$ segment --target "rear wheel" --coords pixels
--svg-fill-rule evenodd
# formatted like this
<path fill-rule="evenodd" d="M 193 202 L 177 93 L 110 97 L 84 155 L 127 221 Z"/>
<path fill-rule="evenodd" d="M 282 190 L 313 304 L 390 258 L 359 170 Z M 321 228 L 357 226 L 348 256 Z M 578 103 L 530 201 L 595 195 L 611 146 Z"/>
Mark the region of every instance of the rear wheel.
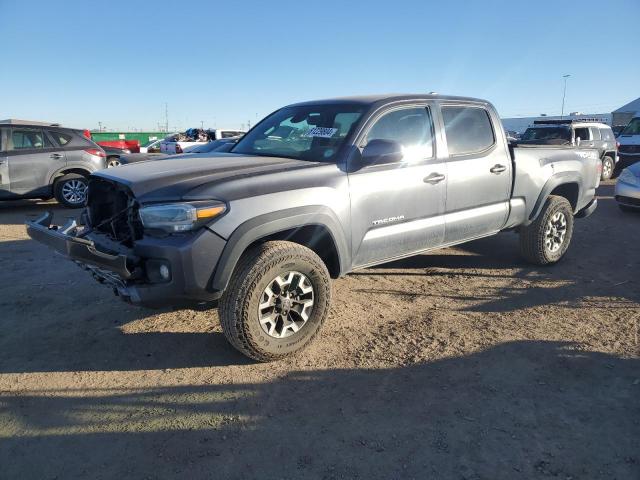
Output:
<path fill-rule="evenodd" d="M 330 277 L 324 262 L 311 250 L 301 245 L 284 241 L 269 241 L 251 248 L 240 258 L 227 288 L 220 302 L 219 311 L 223 332 L 230 343 L 241 352 L 251 358 L 260 361 L 273 361 L 287 356 L 304 348 L 314 339 L 328 314 L 331 294 Z"/>
<path fill-rule="evenodd" d="M 59 203 L 69 208 L 79 208 L 85 205 L 88 183 L 87 178 L 78 174 L 66 174 L 55 181 L 54 186 L 54 196 Z"/>
<path fill-rule="evenodd" d="M 554 263 L 560 260 L 567 251 L 572 237 L 574 216 L 571 205 L 566 198 L 558 196 L 550 196 L 546 201 L 542 210 L 532 224 L 520 229 L 520 247 L 521 253 L 526 260 L 537 265 L 545 265 Z"/>
<path fill-rule="evenodd" d="M 602 167 L 601 180 L 608 180 L 612 178 L 615 166 L 614 160 L 610 156 L 605 156 L 602 161 Z"/>

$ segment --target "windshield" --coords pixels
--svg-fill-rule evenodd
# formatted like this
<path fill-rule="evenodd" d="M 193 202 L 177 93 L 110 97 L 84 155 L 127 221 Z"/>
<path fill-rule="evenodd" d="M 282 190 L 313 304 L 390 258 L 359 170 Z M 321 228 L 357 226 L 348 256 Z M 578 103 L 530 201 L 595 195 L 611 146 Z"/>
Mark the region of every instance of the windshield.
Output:
<path fill-rule="evenodd" d="M 569 127 L 540 127 L 538 128 L 528 128 L 521 137 L 521 142 L 549 144 L 556 144 L 571 143 L 571 131 Z"/>
<path fill-rule="evenodd" d="M 151 146 L 156 143 L 160 142 L 161 141 L 157 139 L 155 140 L 151 140 L 147 142 L 147 143 L 143 145 L 143 147 L 147 147 Z"/>
<path fill-rule="evenodd" d="M 338 105 L 311 105 L 288 107 L 279 110 L 262 121 L 240 140 L 230 152 L 235 153 L 254 155 L 277 156 L 302 160 L 330 162 L 335 161 L 336 156 L 346 138 L 351 132 L 362 115 L 364 106 L 349 104 L 340 104 Z"/>
<path fill-rule="evenodd" d="M 631 120 L 631 121 L 624 129 L 621 134 L 622 135 L 640 135 L 640 118 L 635 118 Z"/>

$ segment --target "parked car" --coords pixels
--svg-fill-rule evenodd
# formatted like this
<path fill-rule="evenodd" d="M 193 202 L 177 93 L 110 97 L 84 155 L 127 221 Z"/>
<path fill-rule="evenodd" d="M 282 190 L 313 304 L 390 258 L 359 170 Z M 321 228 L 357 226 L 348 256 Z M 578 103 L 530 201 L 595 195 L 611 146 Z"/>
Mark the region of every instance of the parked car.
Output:
<path fill-rule="evenodd" d="M 236 143 L 240 137 L 230 137 L 232 138 L 227 138 L 211 141 L 204 144 L 200 144 L 193 146 L 184 148 L 184 154 L 207 153 L 217 151 L 223 146 L 223 149 Z"/>
<path fill-rule="evenodd" d="M 138 153 L 160 153 L 160 146 L 161 142 L 165 139 L 158 139 L 149 142 L 145 145 L 140 147 L 140 152 Z"/>
<path fill-rule="evenodd" d="M 110 168 L 118 166 L 121 164 L 120 159 L 122 155 L 131 154 L 131 150 L 127 149 L 118 148 L 110 146 L 101 145 L 101 148 L 104 150 L 107 157 L 107 167 Z"/>
<path fill-rule="evenodd" d="M 95 173 L 90 181 L 88 206 L 82 227 L 72 221 L 63 227 L 53 228 L 51 212 L 26 224 L 29 235 L 85 266 L 101 281 L 109 284 L 123 300 L 144 305 L 199 303 L 219 300 L 219 314 L 225 335 L 232 345 L 251 358 L 266 361 L 285 357 L 311 343 L 327 316 L 331 301 L 330 279 L 370 266 L 514 229 L 519 233 L 522 256 L 536 266 L 558 262 L 570 246 L 575 218 L 589 216 L 597 206 L 595 191 L 600 181 L 601 161 L 595 149 L 570 146 L 509 146 L 497 112 L 490 103 L 478 99 L 432 95 L 389 95 L 347 98 L 301 103 L 281 108 L 261 121 L 227 153 L 194 154 L 188 158 L 164 158 L 161 170 L 151 161 Z"/>
<path fill-rule="evenodd" d="M 245 132 L 237 130 L 223 129 L 212 129 L 208 130 L 196 129 L 189 129 L 186 132 L 169 137 L 163 140 L 160 145 L 160 149 L 162 153 L 171 154 L 184 153 L 187 148 L 202 145 L 211 141 L 229 138 L 241 137 Z"/>
<path fill-rule="evenodd" d="M 634 117 L 621 133 L 618 137 L 620 162 L 619 168 L 624 168 L 640 161 L 640 117 Z"/>
<path fill-rule="evenodd" d="M 70 208 L 77 208 L 83 206 L 86 198 L 87 178 L 90 174 L 106 167 L 106 155 L 103 149 L 87 137 L 88 130 L 65 128 L 58 125 L 39 122 L 16 120 L 0 120 L 0 200 L 41 198 L 46 199 L 54 197 L 63 205 Z"/>
<path fill-rule="evenodd" d="M 142 161 L 150 161 L 157 160 L 168 157 L 168 155 L 160 153 L 134 153 L 130 154 L 122 155 L 119 159 L 120 164 L 124 165 L 141 162 Z"/>
<path fill-rule="evenodd" d="M 541 120 L 536 122 L 524 132 L 518 143 L 522 145 L 577 145 L 581 147 L 595 148 L 598 152 L 603 164 L 601 178 L 606 181 L 612 177 L 618 161 L 617 143 L 611 127 L 603 123 L 569 119 L 571 120 Z"/>
<path fill-rule="evenodd" d="M 614 196 L 621 210 L 626 211 L 633 211 L 640 212 L 640 162 L 636 162 L 622 171 L 617 179 Z"/>

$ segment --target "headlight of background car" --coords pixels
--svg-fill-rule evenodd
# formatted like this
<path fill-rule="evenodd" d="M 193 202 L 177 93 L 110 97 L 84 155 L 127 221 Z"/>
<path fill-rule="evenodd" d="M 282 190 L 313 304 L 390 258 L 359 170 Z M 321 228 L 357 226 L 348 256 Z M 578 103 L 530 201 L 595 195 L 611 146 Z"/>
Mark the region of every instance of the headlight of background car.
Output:
<path fill-rule="evenodd" d="M 618 181 L 632 185 L 639 186 L 640 186 L 640 179 L 627 169 L 624 169 L 621 173 L 619 177 Z"/>
<path fill-rule="evenodd" d="M 139 209 L 139 215 L 143 225 L 147 229 L 158 229 L 169 233 L 190 231 L 202 226 L 213 219 L 222 215 L 228 209 L 224 203 L 216 202 L 199 203 L 178 203 L 146 206 Z"/>

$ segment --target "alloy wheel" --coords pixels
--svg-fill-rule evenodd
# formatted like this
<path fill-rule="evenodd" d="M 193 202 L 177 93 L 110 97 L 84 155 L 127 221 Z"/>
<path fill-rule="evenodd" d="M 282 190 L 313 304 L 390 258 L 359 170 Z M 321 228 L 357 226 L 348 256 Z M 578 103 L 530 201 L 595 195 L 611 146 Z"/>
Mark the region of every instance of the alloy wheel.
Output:
<path fill-rule="evenodd" d="M 65 182 L 62 188 L 62 195 L 65 200 L 71 204 L 83 204 L 86 198 L 87 187 L 86 183 L 80 180 L 76 179 L 72 179 Z"/>
<path fill-rule="evenodd" d="M 275 277 L 263 291 L 258 308 L 258 316 L 261 327 L 266 334 L 274 338 L 285 338 L 298 332 L 307 322 L 313 310 L 314 300 L 314 289 L 309 279 L 302 273 L 295 271 L 291 271 Z"/>
<path fill-rule="evenodd" d="M 545 236 L 544 240 L 546 249 L 550 252 L 553 253 L 557 252 L 563 245 L 567 229 L 567 220 L 565 214 L 562 212 L 557 212 L 548 220 L 545 230 Z"/>

